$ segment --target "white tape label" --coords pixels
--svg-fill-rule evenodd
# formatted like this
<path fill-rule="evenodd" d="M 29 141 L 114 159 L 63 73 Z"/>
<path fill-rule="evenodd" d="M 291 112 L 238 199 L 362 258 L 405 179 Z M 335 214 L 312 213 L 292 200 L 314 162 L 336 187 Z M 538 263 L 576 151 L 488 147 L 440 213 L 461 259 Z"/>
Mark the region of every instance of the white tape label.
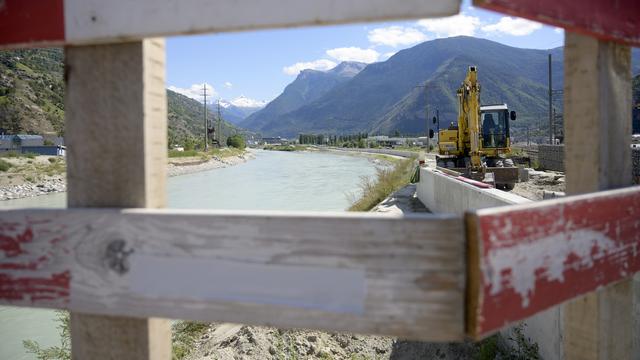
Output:
<path fill-rule="evenodd" d="M 131 270 L 128 277 L 130 289 L 134 292 L 147 297 L 220 301 L 234 301 L 259 304 L 280 305 L 342 313 L 360 314 L 364 313 L 364 303 L 366 296 L 366 278 L 364 269 L 327 268 L 307 266 L 254 263 L 223 260 L 210 260 L 191 258 L 164 257 L 133 254 L 131 258 Z"/>

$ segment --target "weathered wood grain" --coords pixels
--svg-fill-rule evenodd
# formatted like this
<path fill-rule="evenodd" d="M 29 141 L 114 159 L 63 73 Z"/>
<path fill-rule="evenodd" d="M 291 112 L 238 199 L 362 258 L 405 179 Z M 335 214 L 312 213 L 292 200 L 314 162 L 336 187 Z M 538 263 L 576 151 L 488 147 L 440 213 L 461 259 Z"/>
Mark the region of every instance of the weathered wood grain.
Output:
<path fill-rule="evenodd" d="M 87 45 L 140 40 L 147 37 L 237 31 L 319 25 L 449 16 L 458 13 L 461 0 L 400 0 L 391 2 L 386 0 L 220 0 L 213 2 L 206 0 L 140 0 L 136 1 L 120 0 L 63 0 L 22 0 L 4 0 L 0 5 L 0 48 L 52 45 Z M 43 10 L 53 8 L 59 11 L 49 11 L 49 17 L 38 16 Z"/>
<path fill-rule="evenodd" d="M 470 248 L 468 287 L 470 294 L 468 326 L 469 334 L 475 338 L 483 337 L 512 323 L 526 318 L 550 307 L 630 277 L 640 269 L 640 187 L 628 188 L 535 203 L 478 210 L 468 215 Z"/>
<path fill-rule="evenodd" d="M 396 217 L 367 214 L 186 212 L 182 211 L 148 210 L 71 209 L 67 210 L 14 210 L 2 212 L 1 236 L 17 240 L 24 232 L 32 234 L 28 241 L 18 241 L 19 256 L 2 258 L 2 265 L 33 262 L 42 253 L 47 255 L 36 268 L 28 271 L 2 270 L 8 276 L 26 274 L 37 279 L 60 273 L 70 274 L 68 288 L 57 296 L 34 299 L 25 294 L 0 299 L 5 304 L 62 308 L 94 314 L 143 317 L 154 316 L 205 321 L 218 321 L 391 335 L 406 338 L 436 341 L 462 340 L 464 333 L 464 228 L 461 218 L 435 215 Z"/>
<path fill-rule="evenodd" d="M 564 84 L 566 193 L 578 194 L 627 186 L 632 184 L 630 144 L 631 134 L 631 55 L 629 47 L 567 32 L 565 36 L 565 80 Z M 563 306 L 563 352 L 566 359 L 640 359 L 640 318 L 638 314 L 639 298 L 634 299 L 633 287 L 640 288 L 640 282 L 629 279 L 597 292 L 592 293 Z M 620 16 L 629 16 L 635 13 L 632 8 L 625 8 Z M 606 4 L 612 10 L 623 3 Z M 636 8 L 640 3 L 634 2 Z"/>
<path fill-rule="evenodd" d="M 68 145 L 68 206 L 83 207 L 164 207 L 166 200 L 166 123 L 167 119 L 164 75 L 164 39 L 149 39 L 148 40 L 123 44 L 66 48 L 66 137 Z M 91 315 L 71 312 L 72 356 L 77 359 L 171 359 L 170 325 L 168 320 Z"/>

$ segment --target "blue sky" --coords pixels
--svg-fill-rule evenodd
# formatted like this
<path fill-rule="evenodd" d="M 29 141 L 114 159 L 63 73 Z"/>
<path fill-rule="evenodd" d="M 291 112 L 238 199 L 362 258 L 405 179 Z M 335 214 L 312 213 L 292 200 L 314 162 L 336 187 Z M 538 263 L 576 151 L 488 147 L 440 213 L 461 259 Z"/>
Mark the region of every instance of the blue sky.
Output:
<path fill-rule="evenodd" d="M 290 83 L 301 69 L 310 68 L 325 70 L 344 60 L 369 62 L 383 61 L 399 50 L 433 39 L 461 35 L 469 35 L 488 39 L 516 47 L 545 49 L 563 46 L 564 33 L 559 29 L 522 19 L 510 17 L 471 6 L 464 0 L 461 13 L 453 17 L 436 19 L 302 28 L 235 33 L 175 37 L 167 39 L 167 83 L 169 88 L 198 99 L 204 82 L 216 98 L 232 100 L 238 105 L 271 100 L 280 94 L 286 85 Z"/>

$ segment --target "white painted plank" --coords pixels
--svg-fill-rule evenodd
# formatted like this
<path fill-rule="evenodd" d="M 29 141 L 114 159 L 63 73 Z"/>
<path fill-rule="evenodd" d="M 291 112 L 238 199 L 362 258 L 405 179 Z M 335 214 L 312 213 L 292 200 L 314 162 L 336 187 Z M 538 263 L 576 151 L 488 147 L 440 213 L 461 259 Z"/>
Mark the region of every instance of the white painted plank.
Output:
<path fill-rule="evenodd" d="M 120 0 L 65 0 L 65 30 L 67 42 L 77 44 L 124 41 L 146 37 L 215 32 L 222 32 L 286 27 L 390 20 L 429 17 L 438 17 L 454 15 L 459 12 L 460 0 L 275 0 L 220 0 L 216 1 L 202 0 L 142 0 L 138 1 Z"/>
<path fill-rule="evenodd" d="M 0 296 L 2 303 L 26 306 L 61 307 L 88 313 L 142 317 L 154 316 L 205 321 L 216 321 L 380 334 L 432 341 L 450 341 L 463 339 L 464 293 L 464 232 L 462 218 L 430 215 L 400 217 L 366 214 L 205 212 L 154 210 L 72 209 L 68 210 L 14 210 L 1 212 L 0 235 L 16 240 L 27 231 L 33 235 L 33 240 L 18 244 L 23 251 L 18 257 L 1 259 L 0 268 L 10 267 L 18 262 L 38 261 L 37 254 L 47 253 L 47 259 L 39 262 L 36 269 L 1 271 L 11 279 L 21 274 L 33 279 L 48 279 L 54 274 L 68 272 L 70 276 L 68 295 L 52 296 L 34 300 L 28 288 L 18 289 L 23 296 L 12 300 Z"/>

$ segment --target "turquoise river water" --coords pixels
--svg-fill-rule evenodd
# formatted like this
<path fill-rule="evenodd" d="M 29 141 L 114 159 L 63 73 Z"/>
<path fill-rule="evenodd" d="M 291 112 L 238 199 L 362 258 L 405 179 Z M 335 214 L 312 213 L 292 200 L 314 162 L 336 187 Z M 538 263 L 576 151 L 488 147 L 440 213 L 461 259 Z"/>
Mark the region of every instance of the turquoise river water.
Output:
<path fill-rule="evenodd" d="M 168 182 L 168 204 L 170 208 L 260 210 L 286 210 L 341 211 L 348 207 L 352 196 L 359 196 L 359 185 L 364 177 L 374 176 L 377 161 L 363 157 L 323 153 L 273 152 L 256 150 L 254 159 L 239 165 L 170 178 Z M 59 341 L 54 312 L 49 310 L 8 307 L 0 307 L 0 360 L 9 359 L 13 360 L 36 359 L 23 351 L 22 339 L 34 339 L 44 346 L 58 345 Z M 0 208 L 9 207 L 65 207 L 66 193 L 48 195 L 0 202 Z"/>

